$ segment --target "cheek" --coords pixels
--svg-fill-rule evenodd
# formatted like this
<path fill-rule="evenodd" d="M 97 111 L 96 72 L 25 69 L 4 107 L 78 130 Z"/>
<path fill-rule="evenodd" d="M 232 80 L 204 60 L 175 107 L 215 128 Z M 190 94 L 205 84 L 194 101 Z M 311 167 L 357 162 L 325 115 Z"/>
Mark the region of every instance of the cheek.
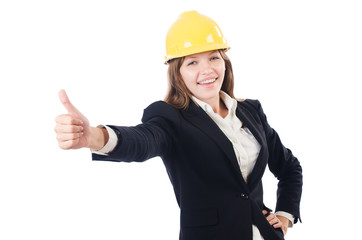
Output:
<path fill-rule="evenodd" d="M 182 79 L 188 88 L 193 84 L 196 82 L 194 74 L 192 74 L 188 72 L 181 72 L 181 75 Z"/>
<path fill-rule="evenodd" d="M 224 66 L 225 67 L 221 67 L 218 72 L 219 76 L 222 76 L 222 80 L 224 80 L 225 75 L 226 71 L 226 67 Z"/>
<path fill-rule="evenodd" d="M 220 69 L 219 67 L 220 71 L 219 69 L 220 73 L 224 74 L 226 70 L 226 67 L 224 62 L 220 67 Z"/>

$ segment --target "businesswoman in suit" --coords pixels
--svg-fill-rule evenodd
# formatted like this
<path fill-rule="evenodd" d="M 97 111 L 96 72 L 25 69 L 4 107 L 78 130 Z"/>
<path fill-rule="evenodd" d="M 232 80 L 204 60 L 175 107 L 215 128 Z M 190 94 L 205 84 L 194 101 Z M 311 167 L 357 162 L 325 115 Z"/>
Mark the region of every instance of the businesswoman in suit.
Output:
<path fill-rule="evenodd" d="M 255 100 L 237 100 L 233 93 L 234 80 L 231 63 L 225 52 L 230 48 L 217 24 L 209 18 L 194 11 L 183 13 L 169 30 L 166 42 L 169 88 L 165 101 L 155 102 L 145 109 L 141 124 L 133 127 L 109 126 L 91 127 L 87 119 L 70 102 L 64 90 L 60 90 L 60 98 L 68 113 L 57 117 L 55 129 L 59 145 L 63 149 L 74 149 L 87 147 L 93 150 L 93 160 L 109 161 L 140 162 L 158 156 L 162 158 L 174 190 L 180 210 L 180 240 L 278 240 L 283 239 L 288 227 L 300 219 L 299 207 L 302 188 L 302 170 L 299 162 L 289 149 L 284 147 L 277 133 L 269 125 L 259 101 Z M 276 213 L 272 213 L 263 203 L 262 177 L 267 165 L 278 181 Z"/>

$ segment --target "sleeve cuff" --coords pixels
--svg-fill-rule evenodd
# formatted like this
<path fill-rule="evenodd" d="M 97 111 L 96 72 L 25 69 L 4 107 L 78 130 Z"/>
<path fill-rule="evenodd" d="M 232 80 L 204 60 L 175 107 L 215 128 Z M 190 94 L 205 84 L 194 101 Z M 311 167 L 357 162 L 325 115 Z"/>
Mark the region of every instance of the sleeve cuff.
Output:
<path fill-rule="evenodd" d="M 276 214 L 274 215 L 281 216 L 282 216 L 288 219 L 289 221 L 289 226 L 288 226 L 289 228 L 293 227 L 294 223 L 294 219 L 295 219 L 293 215 L 289 213 L 282 211 L 278 211 L 274 213 Z"/>
<path fill-rule="evenodd" d="M 104 128 L 107 130 L 109 137 L 108 141 L 103 148 L 96 151 L 93 151 L 91 152 L 95 154 L 107 156 L 111 151 L 113 151 L 116 146 L 118 142 L 118 138 L 114 130 L 107 126 L 102 125 L 96 126 L 100 128 Z"/>

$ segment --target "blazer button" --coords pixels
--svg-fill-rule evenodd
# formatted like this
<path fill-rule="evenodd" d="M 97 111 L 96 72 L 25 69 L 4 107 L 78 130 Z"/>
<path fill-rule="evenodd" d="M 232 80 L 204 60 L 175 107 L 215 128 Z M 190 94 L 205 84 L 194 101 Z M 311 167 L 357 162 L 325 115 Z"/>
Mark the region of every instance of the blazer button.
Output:
<path fill-rule="evenodd" d="M 242 199 L 248 199 L 248 195 L 247 195 L 243 193 L 240 194 L 242 195 L 240 195 Z"/>

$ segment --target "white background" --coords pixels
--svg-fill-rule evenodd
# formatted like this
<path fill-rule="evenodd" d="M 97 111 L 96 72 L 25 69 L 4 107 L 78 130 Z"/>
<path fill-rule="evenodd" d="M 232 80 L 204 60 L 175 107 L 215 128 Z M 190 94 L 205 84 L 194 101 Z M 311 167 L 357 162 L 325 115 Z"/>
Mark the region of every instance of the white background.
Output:
<path fill-rule="evenodd" d="M 182 11 L 195 10 L 214 19 L 222 29 L 232 47 L 229 53 L 234 68 L 236 96 L 242 98 L 256 98 L 261 101 L 270 123 L 279 133 L 284 143 L 300 159 L 304 172 L 304 188 L 301 209 L 302 224 L 297 224 L 288 232 L 287 239 L 356 239 L 360 237 L 361 171 L 361 88 L 358 84 L 362 79 L 362 9 L 360 1 L 307 0 L 301 1 L 188 1 L 91 1 L 72 0 L 54 1 L 4 1 L 0 1 L 0 102 L 1 106 L 0 203 L 0 239 L 8 240 L 19 239 L 59 240 L 70 239 L 106 240 L 121 239 L 178 239 L 179 223 L 179 212 L 172 188 L 161 160 L 157 157 L 142 164 L 133 163 L 91 162 L 89 150 L 63 151 L 58 148 L 53 129 L 55 116 L 66 112 L 58 98 L 58 91 L 64 87 L 72 101 L 89 119 L 94 126 L 100 124 L 134 125 L 139 123 L 144 109 L 153 101 L 163 99 L 167 88 L 166 71 L 168 67 L 163 64 L 165 36 L 170 25 Z M 264 179 L 266 204 L 272 208 L 275 203 L 276 181 L 269 172 Z"/>

